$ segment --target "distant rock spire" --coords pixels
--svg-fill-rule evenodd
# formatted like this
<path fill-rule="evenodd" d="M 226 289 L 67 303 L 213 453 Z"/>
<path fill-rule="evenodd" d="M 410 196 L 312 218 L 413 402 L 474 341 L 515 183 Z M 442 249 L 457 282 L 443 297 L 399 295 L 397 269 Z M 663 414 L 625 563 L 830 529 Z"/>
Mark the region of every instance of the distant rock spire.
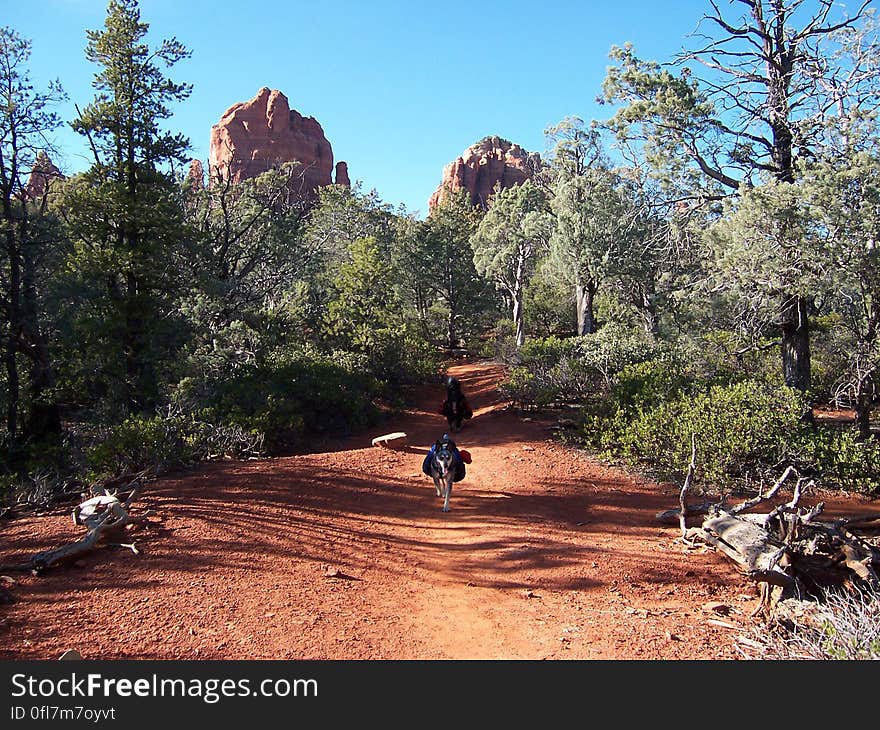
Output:
<path fill-rule="evenodd" d="M 24 189 L 24 194 L 27 199 L 32 200 L 38 200 L 43 198 L 46 194 L 53 180 L 65 178 L 60 171 L 52 162 L 44 150 L 40 150 L 36 157 L 27 183 Z"/>
<path fill-rule="evenodd" d="M 186 178 L 187 185 L 190 191 L 195 192 L 201 192 L 205 187 L 205 180 L 204 167 L 201 161 L 197 159 L 192 159 L 190 163 Z"/>
<path fill-rule="evenodd" d="M 490 197 L 498 184 L 504 189 L 517 185 L 532 177 L 541 167 L 541 156 L 537 153 L 529 153 L 520 146 L 498 136 L 487 136 L 467 149 L 463 154 L 444 168 L 441 183 L 428 202 L 429 215 L 449 194 L 463 189 L 467 190 L 472 204 L 488 207 Z"/>

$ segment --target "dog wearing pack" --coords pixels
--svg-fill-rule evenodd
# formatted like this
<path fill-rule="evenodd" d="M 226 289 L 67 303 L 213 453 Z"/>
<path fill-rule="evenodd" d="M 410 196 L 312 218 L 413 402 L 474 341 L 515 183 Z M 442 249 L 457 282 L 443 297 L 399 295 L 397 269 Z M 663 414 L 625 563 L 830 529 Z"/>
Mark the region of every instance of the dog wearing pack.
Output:
<path fill-rule="evenodd" d="M 433 479 L 437 496 L 443 498 L 442 512 L 448 512 L 453 483 L 461 480 L 466 476 L 465 458 L 448 435 L 444 434 L 442 438 L 435 441 L 425 458 L 422 467 L 422 471 Z"/>
<path fill-rule="evenodd" d="M 445 416 L 447 420 L 449 431 L 453 433 L 461 430 L 462 422 L 469 419 L 473 416 L 473 412 L 461 388 L 460 380 L 452 376 L 447 376 L 444 381 L 446 390 L 446 397 L 441 406 L 439 413 Z"/>

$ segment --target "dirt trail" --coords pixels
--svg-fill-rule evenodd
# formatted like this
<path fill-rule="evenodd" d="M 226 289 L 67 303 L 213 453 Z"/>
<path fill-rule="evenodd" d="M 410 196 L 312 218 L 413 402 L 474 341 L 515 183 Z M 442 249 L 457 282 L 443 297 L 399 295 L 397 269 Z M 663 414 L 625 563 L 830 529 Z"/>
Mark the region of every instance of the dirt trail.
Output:
<path fill-rule="evenodd" d="M 109 547 L 45 576 L 12 576 L 15 602 L 0 606 L 0 659 L 52 659 L 71 647 L 93 659 L 738 659 L 733 637 L 747 627 L 758 596 L 728 560 L 712 552 L 685 550 L 675 528 L 656 523 L 655 514 L 678 504 L 677 486 L 656 486 L 601 464 L 554 441 L 550 419 L 523 419 L 500 404 L 495 387 L 503 371 L 490 362 L 467 362 L 452 368 L 472 403 L 475 415 L 454 438 L 474 456 L 465 480 L 456 484 L 447 514 L 420 466 L 429 444 L 445 431 L 445 420 L 435 412 L 443 395 L 439 383 L 423 392 L 420 405 L 374 431 L 331 444 L 318 453 L 244 462 L 216 462 L 150 485 L 140 502 L 164 516 L 163 526 L 138 536 L 139 555 Z M 77 537 L 68 514 L 0 522 L 0 563 L 10 563 Z M 399 429 L 408 433 L 408 445 L 400 451 L 371 446 L 371 437 Z"/>

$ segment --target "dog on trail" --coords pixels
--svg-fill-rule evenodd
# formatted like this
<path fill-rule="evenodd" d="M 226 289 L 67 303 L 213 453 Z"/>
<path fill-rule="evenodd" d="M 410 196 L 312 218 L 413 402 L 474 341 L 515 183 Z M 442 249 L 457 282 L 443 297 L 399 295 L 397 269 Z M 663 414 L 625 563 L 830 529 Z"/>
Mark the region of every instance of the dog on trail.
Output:
<path fill-rule="evenodd" d="M 464 420 L 468 420 L 473 416 L 473 412 L 467 400 L 462 391 L 460 381 L 451 375 L 444 379 L 446 391 L 446 397 L 441 406 L 439 413 L 446 417 L 450 433 L 460 431 Z"/>
<path fill-rule="evenodd" d="M 442 438 L 435 441 L 425 458 L 422 467 L 422 471 L 433 479 L 437 495 L 444 500 L 442 511 L 448 512 L 453 483 L 464 479 L 466 472 L 465 462 L 471 461 L 469 453 L 460 451 L 448 435 L 444 434 Z"/>

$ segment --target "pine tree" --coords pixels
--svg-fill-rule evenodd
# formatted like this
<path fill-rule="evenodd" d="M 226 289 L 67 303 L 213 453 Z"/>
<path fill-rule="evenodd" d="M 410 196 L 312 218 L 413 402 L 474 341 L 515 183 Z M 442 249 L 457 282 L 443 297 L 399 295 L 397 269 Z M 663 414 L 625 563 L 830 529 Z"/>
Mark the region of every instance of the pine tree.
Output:
<path fill-rule="evenodd" d="M 159 328 L 173 310 L 175 254 L 183 229 L 179 190 L 173 175 L 175 163 L 184 161 L 189 142 L 184 136 L 161 130 L 160 124 L 171 116 L 170 104 L 187 99 L 192 87 L 169 80 L 160 66 L 170 67 L 190 54 L 176 39 L 162 41 L 155 50 L 143 42 L 149 26 L 141 21 L 137 0 L 110 0 L 103 30 L 88 31 L 87 58 L 101 67 L 92 83 L 98 94 L 72 123 L 75 130 L 87 137 L 94 157 L 93 166 L 69 187 L 64 207 L 78 253 L 73 264 L 87 280 L 100 280 L 106 332 L 92 334 L 96 346 L 104 348 L 105 376 L 117 381 L 114 388 L 126 411 L 147 412 L 156 404 L 159 388 L 157 365 L 172 354 L 174 345 Z"/>

